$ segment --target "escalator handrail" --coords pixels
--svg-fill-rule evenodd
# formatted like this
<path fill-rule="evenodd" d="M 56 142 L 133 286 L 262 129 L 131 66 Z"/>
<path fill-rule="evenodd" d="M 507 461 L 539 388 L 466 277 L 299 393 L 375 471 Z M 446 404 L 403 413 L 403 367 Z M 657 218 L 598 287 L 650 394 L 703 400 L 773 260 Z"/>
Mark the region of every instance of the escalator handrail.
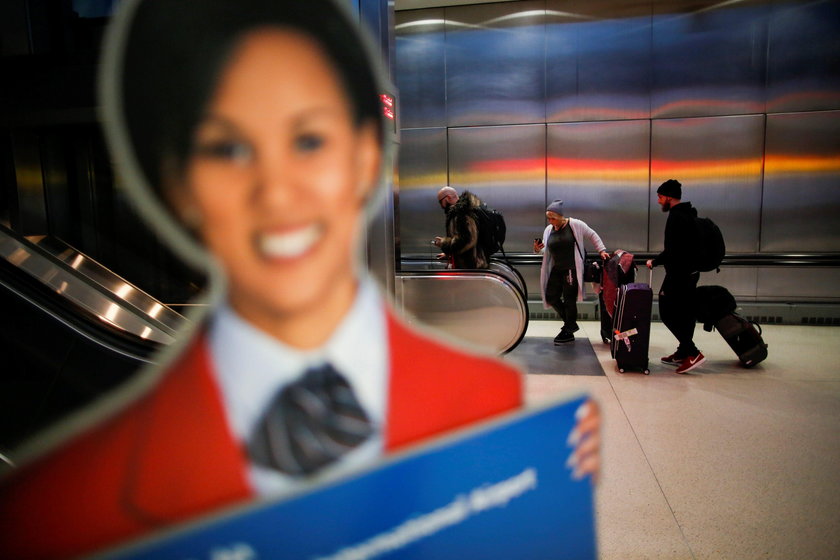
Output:
<path fill-rule="evenodd" d="M 176 330 L 162 322 L 106 288 L 97 282 L 91 281 L 71 266 L 36 244 L 31 242 L 22 236 L 0 224 L 0 238 L 5 237 L 22 246 L 28 251 L 49 262 L 51 266 L 56 268 L 80 280 L 87 287 L 102 295 L 105 299 L 117 304 L 121 308 L 138 317 L 161 332 L 173 338 L 177 335 Z M 35 280 L 45 287 L 49 289 L 47 285 L 25 271 L 20 271 Z M 5 259 L 0 258 L 2 262 L 19 269 L 20 268 Z M 79 303 L 73 302 L 76 307 L 83 308 Z M 118 277 L 125 285 L 132 285 Z"/>
<path fill-rule="evenodd" d="M 470 276 L 484 276 L 498 280 L 499 279 L 503 280 L 505 284 L 517 292 L 524 302 L 527 302 L 527 292 L 523 289 L 525 285 L 524 280 L 521 275 L 516 269 L 509 267 L 510 270 L 514 271 L 521 281 L 521 285 L 519 285 L 506 275 L 492 269 L 460 269 L 418 270 L 400 271 L 396 273 L 399 277 L 418 276 L 426 277 L 433 276 L 448 277 L 469 275 Z"/>
<path fill-rule="evenodd" d="M 512 284 L 522 295 L 525 301 L 527 301 L 527 286 L 523 276 L 518 270 L 507 261 L 502 259 L 492 258 L 491 263 L 499 266 L 503 266 L 513 274 L 517 280 L 516 284 Z M 446 271 L 451 272 L 486 273 L 488 272 L 505 278 L 510 281 L 513 279 L 490 268 L 476 269 L 471 269 L 463 268 L 459 269 L 439 268 L 431 268 L 421 272 L 442 272 Z M 436 259 L 425 257 L 409 257 L 401 260 L 405 262 L 426 264 L 430 265 L 437 264 L 443 266 L 442 262 Z M 397 271 L 397 275 L 419 272 L 421 271 L 410 270 L 404 271 Z"/>
<path fill-rule="evenodd" d="M 505 259 L 491 258 L 491 263 L 499 266 L 503 266 L 515 275 L 518 281 L 518 287 L 522 293 L 527 302 L 527 285 L 523 276 L 520 271 Z"/>
<path fill-rule="evenodd" d="M 831 252 L 823 253 L 747 253 L 741 254 L 735 253 L 727 254 L 724 258 L 721 266 L 799 267 L 840 267 L 840 253 Z M 543 255 L 531 253 L 508 253 L 508 260 L 513 264 L 531 266 L 540 265 Z M 657 256 L 659 252 L 634 252 L 634 263 L 643 264 L 648 260 Z M 587 253 L 587 257 L 595 257 L 596 253 Z"/>
<path fill-rule="evenodd" d="M 149 294 L 89 256 L 79 251 L 59 238 L 45 236 L 38 241 L 32 242 L 24 238 L 33 248 L 49 258 L 66 264 L 82 256 L 83 268 L 77 268 L 73 265 L 68 265 L 81 274 L 93 284 L 97 285 L 108 294 L 115 294 L 107 285 L 100 280 L 110 278 L 112 284 L 120 284 L 131 288 L 131 298 L 121 297 L 121 301 L 141 315 L 155 321 L 169 329 L 166 334 L 174 335 L 184 318 L 168 306 L 163 304 Z M 151 317 L 146 310 L 155 304 L 160 305 L 162 314 Z M 162 318 L 163 314 L 168 314 L 168 322 Z M 70 254 L 74 258 L 67 258 L 66 253 Z"/>
<path fill-rule="evenodd" d="M 399 271 L 396 275 L 401 278 L 455 278 L 467 276 L 473 278 L 484 278 L 499 283 L 512 291 L 515 295 L 524 319 L 524 325 L 514 342 L 500 352 L 503 354 L 508 353 L 519 345 L 527 332 L 530 322 L 527 295 L 505 275 L 490 269 L 442 269 L 437 270 Z"/>
<path fill-rule="evenodd" d="M 0 287 L 20 298 L 56 321 L 96 344 L 111 351 L 138 361 L 151 362 L 150 357 L 163 345 L 154 341 L 141 338 L 115 326 L 107 324 L 85 308 L 65 298 L 35 278 L 4 259 L 0 259 Z"/>

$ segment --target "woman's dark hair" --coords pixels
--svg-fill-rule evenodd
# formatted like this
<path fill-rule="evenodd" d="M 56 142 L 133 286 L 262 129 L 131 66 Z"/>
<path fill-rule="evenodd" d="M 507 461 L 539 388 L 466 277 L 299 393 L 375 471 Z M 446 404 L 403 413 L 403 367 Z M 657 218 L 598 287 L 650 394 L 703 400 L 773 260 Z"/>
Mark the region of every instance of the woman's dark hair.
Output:
<path fill-rule="evenodd" d="M 236 44 L 249 31 L 270 26 L 288 28 L 303 32 L 319 43 L 335 68 L 348 96 L 357 125 L 373 119 L 381 132 L 381 117 L 377 83 L 373 67 L 355 24 L 330 0 L 143 0 L 137 7 L 130 24 L 121 69 L 122 108 L 130 139 L 137 161 L 149 184 L 162 197 L 163 167 L 174 165 L 173 171 L 180 171 L 189 155 L 194 131 L 204 113 L 216 86 L 216 81 Z"/>

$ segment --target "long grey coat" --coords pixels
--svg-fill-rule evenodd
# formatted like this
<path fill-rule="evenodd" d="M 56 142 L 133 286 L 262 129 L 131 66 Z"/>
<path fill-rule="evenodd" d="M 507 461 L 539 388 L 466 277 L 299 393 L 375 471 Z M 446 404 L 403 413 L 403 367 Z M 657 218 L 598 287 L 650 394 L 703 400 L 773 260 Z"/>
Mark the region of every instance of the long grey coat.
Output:
<path fill-rule="evenodd" d="M 583 301 L 585 290 L 585 284 L 583 280 L 583 273 L 585 254 L 585 248 L 581 240 L 588 239 L 597 251 L 606 251 L 606 247 L 597 233 L 583 221 L 572 218 L 568 218 L 575 240 L 575 262 L 578 285 L 578 301 Z M 551 306 L 546 302 L 545 296 L 548 279 L 554 263 L 549 251 L 544 250 L 553 227 L 550 223 L 544 231 L 542 240 L 544 247 L 541 252 L 543 255 L 540 278 L 542 299 L 545 308 L 550 310 Z"/>

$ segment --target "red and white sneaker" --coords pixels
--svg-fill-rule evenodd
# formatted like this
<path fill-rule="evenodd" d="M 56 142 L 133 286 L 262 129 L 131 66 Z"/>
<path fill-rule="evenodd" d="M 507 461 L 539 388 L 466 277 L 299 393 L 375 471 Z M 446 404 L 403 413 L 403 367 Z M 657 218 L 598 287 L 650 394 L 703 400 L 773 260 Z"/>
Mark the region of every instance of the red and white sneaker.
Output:
<path fill-rule="evenodd" d="M 679 366 L 674 373 L 683 374 L 688 372 L 703 364 L 706 360 L 704 355 L 700 352 L 695 356 L 690 356 L 683 359 Z"/>
<path fill-rule="evenodd" d="M 661 363 L 668 365 L 679 366 L 685 358 L 679 356 L 679 355 L 676 351 L 675 353 L 661 358 Z"/>

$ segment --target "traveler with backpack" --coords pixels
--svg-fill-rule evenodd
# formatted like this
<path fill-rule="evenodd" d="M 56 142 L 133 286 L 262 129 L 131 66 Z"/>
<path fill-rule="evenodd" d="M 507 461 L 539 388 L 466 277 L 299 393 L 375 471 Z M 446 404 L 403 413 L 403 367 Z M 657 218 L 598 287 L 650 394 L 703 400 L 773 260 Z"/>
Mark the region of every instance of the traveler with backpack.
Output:
<path fill-rule="evenodd" d="M 542 241 L 538 237 L 534 241 L 534 252 L 543 254 L 540 278 L 543 303 L 546 310 L 552 306 L 565 323 L 553 342 L 557 345 L 574 341 L 574 332 L 578 331 L 576 302 L 583 300 L 585 284 L 583 278 L 585 251 L 584 242 L 587 238 L 605 260 L 610 256 L 598 234 L 583 221 L 563 216 L 563 201 L 556 200 L 547 206 L 546 215 L 549 224 L 543 232 Z"/>
<path fill-rule="evenodd" d="M 704 254 L 711 243 L 704 243 L 702 220 L 711 223 L 708 219 L 697 218 L 697 210 L 688 202 L 682 202 L 681 183 L 673 178 L 661 183 L 657 191 L 658 202 L 663 212 L 669 213 L 664 232 L 664 250 L 653 259 L 647 261 L 648 268 L 665 265 L 666 275 L 659 292 L 659 305 L 662 321 L 679 342 L 677 350 L 670 355 L 661 358 L 662 363 L 677 366 L 676 373 L 682 374 L 697 368 L 705 362 L 705 357 L 695 345 L 693 339 L 696 320 L 695 308 L 696 288 L 701 270 L 711 270 Z"/>
<path fill-rule="evenodd" d="M 489 254 L 481 242 L 482 238 L 483 214 L 486 207 L 477 196 L 466 190 L 458 198 L 456 191 L 450 187 L 443 187 L 438 194 L 438 200 L 446 215 L 446 237 L 435 237 L 433 243 L 442 250 L 444 255 L 450 259 L 450 268 L 457 269 L 483 269 L 489 267 Z"/>

